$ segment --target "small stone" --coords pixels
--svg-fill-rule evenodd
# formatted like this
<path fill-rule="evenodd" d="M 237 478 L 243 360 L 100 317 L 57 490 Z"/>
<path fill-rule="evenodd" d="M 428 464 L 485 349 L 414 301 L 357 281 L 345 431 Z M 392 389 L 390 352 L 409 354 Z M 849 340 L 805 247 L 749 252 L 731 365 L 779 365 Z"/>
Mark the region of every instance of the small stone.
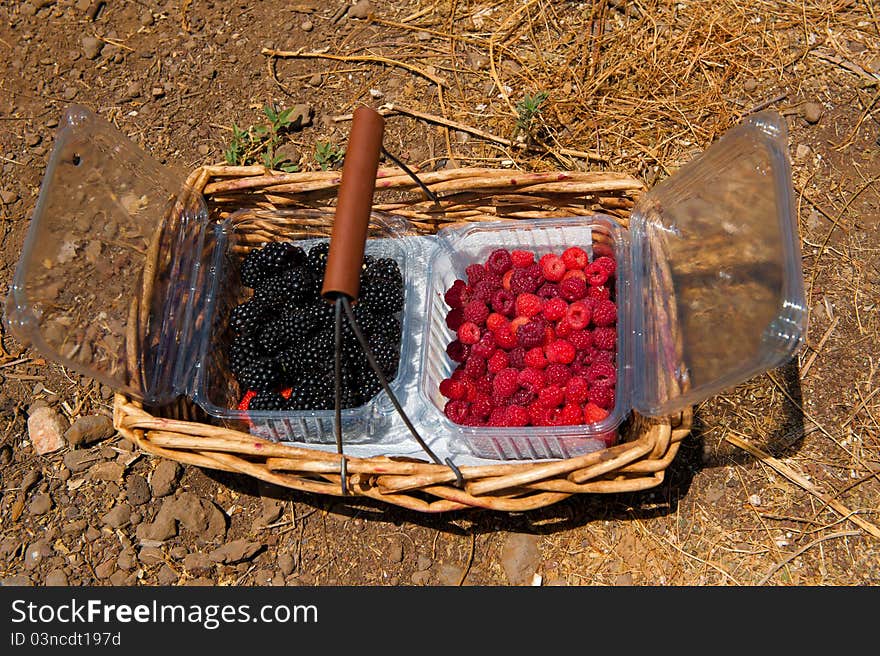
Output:
<path fill-rule="evenodd" d="M 369 0 L 358 0 L 355 4 L 349 8 L 348 15 L 350 18 L 357 19 L 367 19 L 372 11 L 373 9 Z"/>
<path fill-rule="evenodd" d="M 134 506 L 138 506 L 143 504 L 150 500 L 151 496 L 151 492 L 150 487 L 145 478 L 138 474 L 133 474 L 127 477 L 126 486 L 126 499 Z"/>
<path fill-rule="evenodd" d="M 263 545 L 258 542 L 252 542 L 240 539 L 225 544 L 208 554 L 211 560 L 218 563 L 231 564 L 238 563 L 254 557 L 258 551 L 262 549 Z"/>
<path fill-rule="evenodd" d="M 58 475 L 59 480 L 63 482 L 67 482 L 70 478 L 71 472 L 66 466 L 62 466 L 59 470 Z"/>
<path fill-rule="evenodd" d="M 169 586 L 177 582 L 179 578 L 178 574 L 166 563 L 159 570 L 157 574 L 158 584 L 164 586 Z"/>
<path fill-rule="evenodd" d="M 31 586 L 33 585 L 29 577 L 22 574 L 5 577 L 6 578 L 0 579 L 0 586 L 9 587 L 16 587 Z"/>
<path fill-rule="evenodd" d="M 95 541 L 103 535 L 100 530 L 93 526 L 88 526 L 85 532 L 85 536 L 88 541 Z"/>
<path fill-rule="evenodd" d="M 278 555 L 278 564 L 280 572 L 285 576 L 289 576 L 295 569 L 295 561 L 292 555 L 286 552 Z"/>
<path fill-rule="evenodd" d="M 758 85 L 758 81 L 754 78 L 748 78 L 744 83 L 743 87 L 746 92 L 751 93 L 757 89 Z"/>
<path fill-rule="evenodd" d="M 25 494 L 40 480 L 41 474 L 40 470 L 36 469 L 30 469 L 23 475 L 19 484 L 20 492 L 21 494 Z"/>
<path fill-rule="evenodd" d="M 154 17 L 152 12 L 148 9 L 144 9 L 139 15 L 138 19 L 140 24 L 143 26 L 151 26 L 154 22 Z"/>
<path fill-rule="evenodd" d="M 208 155 L 210 151 L 210 147 L 206 144 L 200 144 L 197 148 L 198 153 L 203 156 L 207 156 Z"/>
<path fill-rule="evenodd" d="M 87 450 L 75 450 L 66 452 L 63 458 L 64 465 L 73 473 L 80 473 L 86 470 L 96 461 L 100 459 L 99 456 Z"/>
<path fill-rule="evenodd" d="M 309 78 L 308 83 L 311 86 L 315 87 L 319 86 L 322 82 L 323 78 L 321 74 L 315 73 Z"/>
<path fill-rule="evenodd" d="M 125 549 L 117 558 L 117 566 L 120 570 L 129 571 L 135 566 L 135 553 L 130 549 Z"/>
<path fill-rule="evenodd" d="M 253 577 L 254 585 L 258 585 L 265 586 L 270 585 L 275 575 L 272 571 L 264 569 L 260 569 L 255 572 Z"/>
<path fill-rule="evenodd" d="M 64 447 L 65 443 L 63 434 L 66 427 L 65 421 L 59 413 L 49 406 L 42 406 L 35 409 L 29 416 L 27 422 L 28 436 L 36 452 L 41 455 L 54 452 Z"/>
<path fill-rule="evenodd" d="M 464 572 L 464 568 L 453 564 L 441 564 L 437 574 L 438 584 L 446 586 L 458 586 Z"/>
<path fill-rule="evenodd" d="M 192 574 L 197 575 L 208 574 L 215 564 L 208 555 L 202 552 L 192 552 L 183 557 L 183 565 L 186 570 Z"/>
<path fill-rule="evenodd" d="M 313 29 L 313 23 L 309 20 L 305 20 L 300 24 L 300 28 L 305 32 L 311 32 Z"/>
<path fill-rule="evenodd" d="M 26 132 L 24 138 L 25 144 L 29 147 L 35 147 L 41 142 L 42 138 L 40 134 L 32 132 Z"/>
<path fill-rule="evenodd" d="M 390 543 L 387 553 L 388 561 L 392 563 L 398 563 L 403 560 L 404 552 L 403 542 L 397 538 Z"/>
<path fill-rule="evenodd" d="M 0 189 L 0 204 L 6 205 L 10 205 L 18 200 L 19 196 L 17 192 L 11 189 Z"/>
<path fill-rule="evenodd" d="M 64 524 L 62 528 L 62 532 L 66 534 L 81 534 L 86 528 L 88 524 L 86 519 L 77 519 Z"/>
<path fill-rule="evenodd" d="M 616 577 L 615 582 L 615 586 L 633 586 L 633 576 L 631 572 L 623 572 Z"/>
<path fill-rule="evenodd" d="M 108 559 L 95 567 L 95 575 L 101 580 L 109 578 L 116 570 L 116 564 L 114 559 Z"/>
<path fill-rule="evenodd" d="M 108 579 L 111 585 L 118 587 L 126 586 L 130 584 L 130 576 L 128 572 L 118 569 L 112 573 Z"/>
<path fill-rule="evenodd" d="M 510 585 L 529 585 L 540 561 L 540 555 L 538 547 L 539 537 L 533 534 L 511 533 L 506 537 L 501 554 L 501 563 Z"/>
<path fill-rule="evenodd" d="M 89 476 L 92 480 L 113 481 L 121 480 L 124 472 L 123 466 L 116 462 L 102 462 L 92 466 L 89 470 Z"/>
<path fill-rule="evenodd" d="M 178 545 L 173 547 L 170 551 L 170 556 L 176 560 L 181 560 L 186 556 L 188 552 L 186 547 L 182 545 Z"/>
<path fill-rule="evenodd" d="M 762 502 L 762 500 L 760 496 L 756 494 L 749 496 L 748 502 L 753 506 L 757 507 L 761 506 Z"/>
<path fill-rule="evenodd" d="M 824 109 L 821 104 L 813 102 L 808 102 L 802 106 L 802 113 L 804 118 L 808 123 L 813 124 L 817 123 L 823 115 Z"/>
<path fill-rule="evenodd" d="M 48 587 L 65 587 L 69 585 L 67 576 L 63 569 L 56 568 L 50 571 L 46 576 L 44 580 L 44 585 Z"/>
<path fill-rule="evenodd" d="M 39 540 L 27 546 L 24 556 L 24 565 L 26 569 L 34 569 L 53 553 L 51 546 L 44 540 Z"/>
<path fill-rule="evenodd" d="M 803 160 L 807 158 L 811 153 L 811 149 L 808 145 L 804 144 L 799 144 L 796 148 L 796 160 Z"/>
<path fill-rule="evenodd" d="M 52 508 L 53 504 L 51 496 L 47 493 L 40 493 L 35 495 L 28 507 L 29 513 L 37 516 L 45 514 L 47 512 Z"/>
<path fill-rule="evenodd" d="M 411 582 L 415 585 L 423 585 L 429 580 L 431 573 L 427 570 L 421 570 L 413 573 L 411 577 Z"/>
<path fill-rule="evenodd" d="M 143 564 L 147 566 L 152 566 L 160 563 L 164 563 L 164 555 L 160 548 L 154 547 L 142 547 L 138 555 L 138 560 Z"/>
<path fill-rule="evenodd" d="M 180 465 L 176 462 L 171 460 L 163 459 L 158 464 L 152 473 L 149 481 L 153 496 L 157 498 L 165 497 L 173 492 L 178 478 L 181 471 Z"/>
<path fill-rule="evenodd" d="M 112 420 L 108 417 L 104 415 L 88 415 L 77 418 L 64 434 L 65 439 L 71 447 L 78 447 L 82 445 L 88 446 L 105 439 L 112 437 L 115 433 Z"/>
<path fill-rule="evenodd" d="M 153 87 L 151 90 L 151 96 L 156 99 L 164 97 L 166 93 L 164 87 Z"/>
<path fill-rule="evenodd" d="M 430 557 L 420 554 L 417 559 L 416 568 L 417 571 L 425 571 L 429 569 L 433 563 Z"/>
<path fill-rule="evenodd" d="M 94 60 L 99 56 L 104 46 L 103 42 L 96 38 L 91 36 L 84 36 L 81 41 L 83 52 L 87 59 Z"/>
<path fill-rule="evenodd" d="M 131 506 L 127 503 L 120 503 L 115 506 L 100 518 L 102 523 L 111 527 L 112 528 L 120 528 L 124 526 L 129 522 L 131 513 Z"/>

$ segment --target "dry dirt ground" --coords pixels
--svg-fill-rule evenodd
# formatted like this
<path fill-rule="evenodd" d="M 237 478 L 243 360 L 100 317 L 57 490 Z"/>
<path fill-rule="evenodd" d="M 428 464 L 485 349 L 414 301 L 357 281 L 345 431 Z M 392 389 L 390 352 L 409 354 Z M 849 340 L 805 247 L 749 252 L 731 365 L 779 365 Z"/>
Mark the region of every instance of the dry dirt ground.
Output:
<path fill-rule="evenodd" d="M 880 224 L 880 17 L 870 1 L 738 2 L 435 0 L 209 2 L 205 0 L 16 0 L 0 3 L 0 290 L 8 291 L 63 109 L 73 101 L 88 105 L 181 175 L 203 163 L 221 162 L 234 125 L 257 123 L 264 104 L 310 107 L 313 121 L 292 135 L 282 151 L 302 169 L 316 168 L 319 144 L 344 145 L 348 122 L 340 119 L 358 103 L 393 103 L 446 120 L 447 125 L 401 112 L 388 119 L 387 146 L 422 171 L 452 165 L 509 166 L 530 170 L 567 169 L 623 170 L 651 184 L 667 176 L 751 111 L 766 107 L 783 113 L 788 123 L 809 315 L 807 344 L 793 362 L 698 405 L 694 428 L 659 488 L 638 494 L 578 496 L 531 513 L 464 512 L 432 517 L 366 502 L 347 502 L 283 490 L 243 477 L 176 465 L 139 453 L 117 435 L 40 456 L 29 440 L 26 417 L 42 404 L 58 411 L 66 421 L 113 412 L 111 390 L 45 359 L 3 333 L 0 368 L 0 579 L 6 583 L 41 585 L 426 585 L 559 585 L 862 586 L 880 583 L 880 398 L 877 394 Z M 546 146 L 530 152 L 501 142 L 512 135 L 521 98 L 548 91 L 536 128 Z M 182 522 L 167 540 L 141 540 L 136 527 L 152 520 L 164 505 L 175 506 Z M 297 52 L 304 56 L 268 57 L 263 48 Z M 476 130 L 448 129 L 451 120 Z M 571 151 L 595 151 L 595 161 Z"/>

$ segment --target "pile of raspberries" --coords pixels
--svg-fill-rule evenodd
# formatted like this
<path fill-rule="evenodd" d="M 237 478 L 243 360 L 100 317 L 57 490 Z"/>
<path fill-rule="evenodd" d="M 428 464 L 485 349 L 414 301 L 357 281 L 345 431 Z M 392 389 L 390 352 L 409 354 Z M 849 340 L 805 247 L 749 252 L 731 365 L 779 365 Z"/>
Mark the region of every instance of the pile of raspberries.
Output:
<path fill-rule="evenodd" d="M 443 412 L 455 423 L 468 426 L 509 427 L 582 425 L 597 423 L 608 416 L 615 403 L 617 338 L 617 308 L 614 291 L 616 262 L 610 249 L 598 243 L 594 248 L 592 262 L 581 247 L 569 247 L 560 254 L 548 253 L 536 260 L 535 253 L 523 250 L 495 249 L 484 263 L 474 263 L 465 268 L 466 280 L 456 279 L 443 296 L 449 308 L 444 321 L 456 337 L 447 344 L 446 353 L 457 365 L 451 376 L 440 382 L 439 391 L 447 400 Z"/>

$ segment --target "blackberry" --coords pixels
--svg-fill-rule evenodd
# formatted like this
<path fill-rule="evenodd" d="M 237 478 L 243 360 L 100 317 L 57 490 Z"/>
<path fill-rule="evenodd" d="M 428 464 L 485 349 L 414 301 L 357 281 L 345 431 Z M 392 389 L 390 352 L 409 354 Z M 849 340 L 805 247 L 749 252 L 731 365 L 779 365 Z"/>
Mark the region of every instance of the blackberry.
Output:
<path fill-rule="evenodd" d="M 232 373 L 237 377 L 244 365 L 256 359 L 262 353 L 255 335 L 246 334 L 244 335 L 237 335 L 233 340 L 229 348 L 229 366 Z"/>
<path fill-rule="evenodd" d="M 261 410 L 276 411 L 285 409 L 287 406 L 287 400 L 278 392 L 270 389 L 258 392 L 251 400 L 249 406 L 249 410 Z"/>
<path fill-rule="evenodd" d="M 309 335 L 318 324 L 318 317 L 307 309 L 295 308 L 288 308 L 283 311 L 281 316 L 290 323 L 297 338 Z"/>
<path fill-rule="evenodd" d="M 251 299 L 234 307 L 230 316 L 230 327 L 238 334 L 249 334 L 254 332 L 262 325 L 264 316 L 268 309 L 266 305 L 258 301 Z"/>
<path fill-rule="evenodd" d="M 266 354 L 274 354 L 293 341 L 298 335 L 295 323 L 292 319 L 285 316 L 283 316 L 266 324 L 260 334 L 259 339 L 259 343 Z"/>
<path fill-rule="evenodd" d="M 302 375 L 303 371 L 302 353 L 300 348 L 296 346 L 292 346 L 285 349 L 278 353 L 275 359 L 279 372 L 279 381 L 282 386 L 291 386 L 295 384 Z"/>
<path fill-rule="evenodd" d="M 328 328 L 333 326 L 335 321 L 335 310 L 334 305 L 323 300 L 318 300 L 304 308 L 304 311 L 311 315 L 317 328 Z"/>
<path fill-rule="evenodd" d="M 360 291 L 360 301 L 372 312 L 378 314 L 392 314 L 402 311 L 404 304 L 404 294 L 402 286 L 395 281 L 387 278 L 371 278 L 368 285 Z"/>
<path fill-rule="evenodd" d="M 395 316 L 386 316 L 381 318 L 378 328 L 373 334 L 374 337 L 379 336 L 391 342 L 400 343 L 402 332 L 402 327 L 400 322 Z"/>
<path fill-rule="evenodd" d="M 304 378 L 298 385 L 294 386 L 290 397 L 287 403 L 288 408 L 294 410 L 322 410 L 333 409 L 335 402 L 335 389 L 333 379 L 325 374 Z"/>
<path fill-rule="evenodd" d="M 308 252 L 306 259 L 305 265 L 313 274 L 317 274 L 322 279 L 325 271 L 327 259 L 329 251 L 329 241 L 323 241 L 311 247 Z"/>
<path fill-rule="evenodd" d="M 399 360 L 399 345 L 396 343 L 383 337 L 377 337 L 371 340 L 370 346 L 377 363 L 386 377 L 391 378 L 396 372 Z"/>
<path fill-rule="evenodd" d="M 403 287 L 403 277 L 397 262 L 391 258 L 376 258 L 365 270 L 365 278 L 369 280 L 380 279 L 387 279 L 393 281 L 399 286 Z"/>
<path fill-rule="evenodd" d="M 303 256 L 303 250 L 290 242 L 271 242 L 261 247 L 251 250 L 247 255 L 242 263 L 240 275 L 243 285 L 253 288 L 259 287 L 261 282 L 272 276 L 279 274 L 285 269 L 295 266 L 298 260 L 302 264 Z"/>
<path fill-rule="evenodd" d="M 257 357 L 241 365 L 238 372 L 237 377 L 241 387 L 246 390 L 253 390 L 258 392 L 270 389 L 275 386 L 281 376 L 277 364 L 273 358 L 262 356 Z"/>
<path fill-rule="evenodd" d="M 353 313 L 357 324 L 360 329 L 365 335 L 369 336 L 381 330 L 382 324 L 386 321 L 387 317 L 383 317 L 372 313 L 369 307 L 361 303 L 357 303 L 353 308 Z"/>
<path fill-rule="evenodd" d="M 300 305 L 305 301 L 311 290 L 312 281 L 308 279 L 302 269 L 294 268 L 285 270 L 278 274 L 266 278 L 259 283 L 255 290 L 253 298 L 267 306 L 292 305 Z"/>
<path fill-rule="evenodd" d="M 313 337 L 302 347 L 301 353 L 303 368 L 310 372 L 316 373 L 332 371 L 334 356 L 334 338 L 332 330 L 324 330 Z"/>

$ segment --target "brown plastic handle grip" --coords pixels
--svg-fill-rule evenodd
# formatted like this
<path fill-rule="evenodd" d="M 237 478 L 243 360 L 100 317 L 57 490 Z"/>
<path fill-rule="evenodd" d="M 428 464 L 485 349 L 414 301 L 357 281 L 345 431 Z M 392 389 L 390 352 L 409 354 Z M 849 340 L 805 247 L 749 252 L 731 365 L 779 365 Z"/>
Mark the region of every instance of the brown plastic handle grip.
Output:
<path fill-rule="evenodd" d="M 354 111 L 352 125 L 346 150 L 332 231 L 326 268 L 321 294 L 326 300 L 334 300 L 341 294 L 352 300 L 358 299 L 361 268 L 368 231 L 384 129 L 384 118 L 377 112 L 365 106 L 360 106 Z"/>

